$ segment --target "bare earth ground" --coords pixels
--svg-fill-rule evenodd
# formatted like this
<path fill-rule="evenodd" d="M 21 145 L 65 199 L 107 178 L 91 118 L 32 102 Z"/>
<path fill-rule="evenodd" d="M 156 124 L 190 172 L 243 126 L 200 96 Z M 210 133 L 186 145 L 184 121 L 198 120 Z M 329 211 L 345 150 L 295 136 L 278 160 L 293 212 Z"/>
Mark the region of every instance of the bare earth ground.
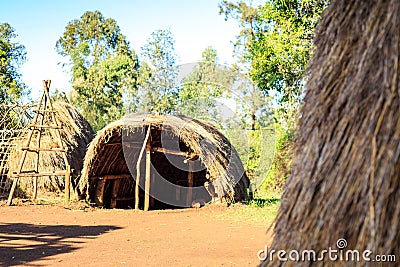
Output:
<path fill-rule="evenodd" d="M 30 266 L 254 266 L 258 265 L 257 252 L 270 242 L 270 237 L 266 232 L 269 223 L 261 221 L 241 220 L 241 215 L 234 210 L 242 211 L 243 207 L 210 206 L 197 209 L 173 210 L 144 212 L 131 210 L 67 209 L 60 205 L 53 206 L 41 205 L 29 205 L 27 206 L 6 206 L 0 207 L 0 266 L 13 266 L 17 265 Z"/>

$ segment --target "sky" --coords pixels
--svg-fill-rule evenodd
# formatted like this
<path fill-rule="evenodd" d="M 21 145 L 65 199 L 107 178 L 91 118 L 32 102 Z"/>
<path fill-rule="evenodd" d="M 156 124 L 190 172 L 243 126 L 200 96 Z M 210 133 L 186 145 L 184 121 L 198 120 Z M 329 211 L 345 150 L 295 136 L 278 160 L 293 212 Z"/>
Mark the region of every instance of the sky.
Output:
<path fill-rule="evenodd" d="M 212 46 L 217 51 L 221 64 L 229 64 L 234 62 L 232 42 L 239 33 L 239 27 L 234 20 L 225 21 L 225 15 L 219 15 L 218 0 L 140 0 L 11 0 L 0 0 L 0 23 L 7 22 L 13 27 L 18 37 L 14 40 L 26 46 L 27 61 L 20 69 L 22 79 L 32 91 L 32 98 L 36 99 L 40 94 L 42 87 L 42 79 L 52 79 L 51 90 L 57 89 L 67 92 L 72 88 L 69 82 L 70 76 L 59 63 L 63 58 L 55 52 L 56 41 L 62 36 L 66 26 L 71 20 L 78 19 L 87 11 L 100 11 L 104 17 L 115 19 L 122 32 L 127 38 L 131 46 L 140 57 L 140 51 L 153 31 L 160 29 L 170 29 L 175 39 L 175 50 L 179 56 L 178 63 L 183 64 L 197 62 L 201 57 L 202 51 L 208 46 Z"/>

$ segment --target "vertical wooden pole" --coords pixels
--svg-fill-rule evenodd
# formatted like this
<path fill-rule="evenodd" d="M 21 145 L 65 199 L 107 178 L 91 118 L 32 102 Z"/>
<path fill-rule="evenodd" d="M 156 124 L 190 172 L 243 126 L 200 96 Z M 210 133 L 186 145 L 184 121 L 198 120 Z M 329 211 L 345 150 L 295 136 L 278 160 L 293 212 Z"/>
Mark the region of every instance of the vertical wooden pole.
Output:
<path fill-rule="evenodd" d="M 192 200 L 193 196 L 193 161 L 191 160 L 189 160 L 188 181 L 188 186 L 187 201 L 187 206 L 191 206 L 193 199 Z"/>
<path fill-rule="evenodd" d="M 104 191 L 106 180 L 104 179 L 98 179 L 97 182 L 95 197 L 95 201 L 96 205 L 101 206 L 105 205 L 104 204 Z"/>
<path fill-rule="evenodd" d="M 135 210 L 139 210 L 139 193 L 140 173 L 140 163 L 141 159 L 140 155 L 139 155 L 136 168 L 137 174 L 136 173 L 135 186 Z"/>
<path fill-rule="evenodd" d="M 146 148 L 147 144 L 150 139 L 150 134 L 151 128 L 149 124 L 146 136 L 142 147 L 140 152 L 139 153 L 136 167 L 137 173 L 136 172 L 135 187 L 135 210 L 139 210 L 139 193 L 140 175 L 140 165 L 141 161 L 144 151 Z"/>
<path fill-rule="evenodd" d="M 150 149 L 151 149 L 150 143 L 150 139 L 149 139 L 146 146 L 146 167 L 145 186 L 145 194 L 144 207 L 144 211 L 148 211 L 149 209 L 150 187 L 150 181 L 151 173 L 150 175 L 151 159 L 151 153 Z"/>
<path fill-rule="evenodd" d="M 118 191 L 119 191 L 120 179 L 115 179 L 113 182 L 113 187 L 112 191 L 111 198 L 110 208 L 116 208 L 117 203 Z"/>
<path fill-rule="evenodd" d="M 33 194 L 33 200 L 36 200 L 37 198 L 38 182 L 38 177 L 36 176 L 34 177 L 33 178 L 33 184 L 34 182 L 33 187 L 34 185 Z"/>
<path fill-rule="evenodd" d="M 18 183 L 19 177 L 15 177 L 13 180 L 13 182 L 10 192 L 7 203 L 7 204 L 9 207 L 12 203 L 13 195 L 15 190 Z"/>
<path fill-rule="evenodd" d="M 155 175 L 153 172 L 151 175 L 151 188 L 154 188 L 155 179 Z M 150 200 L 150 208 L 153 207 L 154 207 L 155 201 L 154 197 L 151 197 Z"/>
<path fill-rule="evenodd" d="M 70 165 L 68 164 L 66 165 L 65 182 L 65 203 L 68 204 L 70 200 Z"/>

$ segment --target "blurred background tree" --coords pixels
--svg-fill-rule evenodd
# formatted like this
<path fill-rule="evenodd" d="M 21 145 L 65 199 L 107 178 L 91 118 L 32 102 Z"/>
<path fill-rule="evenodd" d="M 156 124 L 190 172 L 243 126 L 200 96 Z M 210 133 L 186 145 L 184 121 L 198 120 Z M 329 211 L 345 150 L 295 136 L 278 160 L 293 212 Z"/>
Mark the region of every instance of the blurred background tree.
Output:
<path fill-rule="evenodd" d="M 202 58 L 194 65 L 183 66 L 181 67 L 191 68 L 190 73 L 183 78 L 178 97 L 179 101 L 176 110 L 180 113 L 193 117 L 200 118 L 213 118 L 214 122 L 219 121 L 220 123 L 223 119 L 216 109 L 218 108 L 218 99 L 229 96 L 229 90 L 235 81 L 235 73 L 227 66 L 220 65 L 216 49 L 209 46 L 202 53 Z"/>
<path fill-rule="evenodd" d="M 139 88 L 136 103 L 136 110 L 143 112 L 171 113 L 177 102 L 178 91 L 177 84 L 177 80 L 178 70 L 176 65 L 177 63 L 177 55 L 174 48 L 175 40 L 170 30 L 156 30 L 151 35 L 146 44 L 142 47 L 141 60 L 142 64 L 140 70 Z"/>

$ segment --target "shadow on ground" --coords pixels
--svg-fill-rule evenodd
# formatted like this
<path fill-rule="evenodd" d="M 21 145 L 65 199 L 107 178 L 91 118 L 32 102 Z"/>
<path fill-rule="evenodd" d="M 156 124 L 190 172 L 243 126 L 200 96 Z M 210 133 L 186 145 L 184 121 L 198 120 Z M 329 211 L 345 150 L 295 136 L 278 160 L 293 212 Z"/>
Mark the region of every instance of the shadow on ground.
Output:
<path fill-rule="evenodd" d="M 0 223 L 0 266 L 11 266 L 24 264 L 51 256 L 65 253 L 69 253 L 75 250 L 79 249 L 79 244 L 87 242 L 89 239 L 93 239 L 105 233 L 122 228 L 114 226 L 91 226 L 69 225 L 38 225 L 23 223 L 8 223 L 6 224 Z"/>

